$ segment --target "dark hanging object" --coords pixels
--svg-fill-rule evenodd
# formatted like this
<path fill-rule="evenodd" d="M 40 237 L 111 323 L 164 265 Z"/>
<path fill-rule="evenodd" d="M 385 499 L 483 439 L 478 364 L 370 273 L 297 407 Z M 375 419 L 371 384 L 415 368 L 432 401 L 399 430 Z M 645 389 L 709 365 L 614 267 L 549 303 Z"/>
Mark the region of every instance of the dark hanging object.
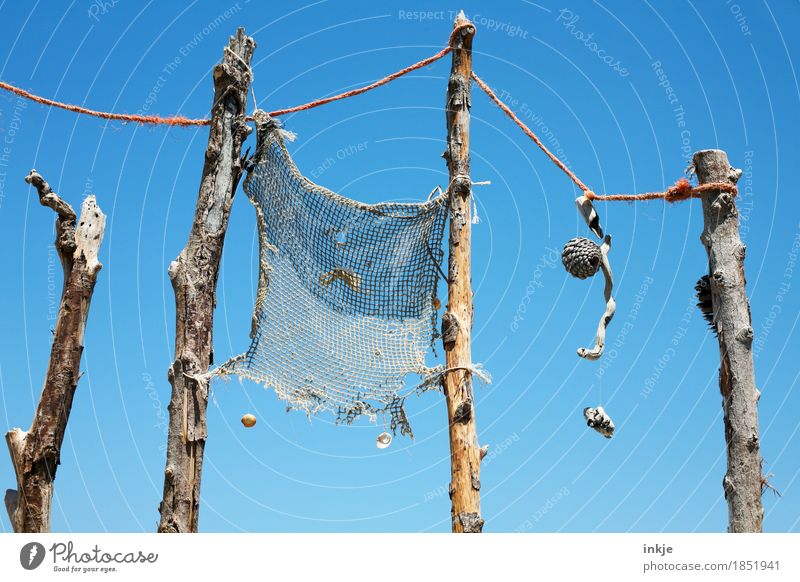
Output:
<path fill-rule="evenodd" d="M 698 301 L 697 306 L 701 311 L 711 330 L 717 335 L 718 335 L 717 329 L 714 320 L 714 313 L 713 309 L 709 275 L 703 275 L 698 281 L 695 288 Z"/>
<path fill-rule="evenodd" d="M 596 408 L 588 407 L 584 409 L 584 416 L 587 422 L 587 426 L 593 429 L 608 439 L 612 438 L 615 430 L 615 425 L 602 406 L 597 406 Z"/>
<path fill-rule="evenodd" d="M 562 262 L 569 273 L 575 277 L 581 279 L 585 279 L 596 274 L 600 267 L 602 259 L 602 255 L 600 247 L 596 243 L 586 238 L 578 237 L 572 239 L 566 243 L 562 253 Z"/>

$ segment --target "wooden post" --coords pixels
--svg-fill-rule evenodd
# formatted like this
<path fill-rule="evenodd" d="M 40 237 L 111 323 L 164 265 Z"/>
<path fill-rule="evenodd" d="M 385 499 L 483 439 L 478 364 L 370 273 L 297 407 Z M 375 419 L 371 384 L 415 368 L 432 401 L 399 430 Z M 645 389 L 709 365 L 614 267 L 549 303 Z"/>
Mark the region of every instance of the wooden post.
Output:
<path fill-rule="evenodd" d="M 727 471 L 723 481 L 723 487 L 729 510 L 729 532 L 761 532 L 763 515 L 762 496 L 763 483 L 757 406 L 760 394 L 756 387 L 752 349 L 753 332 L 749 303 L 746 293 L 744 268 L 745 246 L 740 240 L 738 213 L 734 196 L 726 192 L 712 190 L 702 195 L 704 230 L 700 238 L 708 253 L 710 290 L 714 315 L 713 324 L 717 332 L 720 349 L 719 383 L 723 401 L 725 436 L 727 451 Z M 735 184 L 742 172 L 731 167 L 725 152 L 718 150 L 702 150 L 693 155 L 693 165 L 700 184 L 712 182 L 729 182 Z"/>
<path fill-rule="evenodd" d="M 475 28 L 470 26 L 461 29 L 453 40 L 452 63 L 446 99 L 447 147 L 443 155 L 447 163 L 450 182 L 450 218 L 448 281 L 448 305 L 442 320 L 442 338 L 446 355 L 446 369 L 444 388 L 447 406 L 451 457 L 451 479 L 450 488 L 452 528 L 453 533 L 481 533 L 484 522 L 480 512 L 480 450 L 478 445 L 474 407 L 471 350 L 471 332 L 473 320 L 473 301 L 471 285 L 471 215 L 470 202 L 471 190 L 469 145 L 471 52 Z M 454 22 L 456 27 L 470 24 L 461 11 Z"/>
<path fill-rule="evenodd" d="M 245 163 L 240 157 L 243 142 L 252 130 L 245 122 L 247 95 L 252 78 L 250 63 L 256 44 L 241 28 L 224 49 L 222 62 L 214 67 L 213 73 L 215 92 L 211 115 L 210 132 L 194 219 L 187 245 L 168 268 L 176 299 L 176 339 L 175 360 L 167 373 L 172 389 L 163 499 L 159 507 L 160 515 L 159 532 L 197 532 L 201 476 L 204 448 L 207 435 L 206 418 L 209 380 L 201 375 L 207 372 L 213 361 L 212 333 L 217 281 L 224 240 L 233 198 Z"/>
<path fill-rule="evenodd" d="M 79 222 L 72 207 L 58 196 L 35 169 L 24 179 L 36 188 L 41 204 L 50 208 L 57 213 L 55 247 L 60 258 L 64 274 L 62 297 L 57 317 L 47 374 L 31 427 L 27 432 L 15 427 L 5 434 L 17 481 L 17 490 L 6 490 L 5 503 L 14 532 L 45 533 L 51 530 L 51 508 L 54 483 L 64 436 L 80 374 L 80 365 L 87 319 L 97 275 L 102 266 L 98 259 L 99 248 L 102 242 L 106 218 L 97 205 L 93 195 L 83 201 Z"/>

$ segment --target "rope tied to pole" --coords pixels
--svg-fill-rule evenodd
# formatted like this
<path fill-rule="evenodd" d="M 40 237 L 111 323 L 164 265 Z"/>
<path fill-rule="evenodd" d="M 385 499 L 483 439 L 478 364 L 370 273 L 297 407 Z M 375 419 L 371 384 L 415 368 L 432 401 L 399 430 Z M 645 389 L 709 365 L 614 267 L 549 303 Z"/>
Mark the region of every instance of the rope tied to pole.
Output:
<path fill-rule="evenodd" d="M 103 119 L 143 124 L 177 126 L 206 126 L 211 124 L 211 119 L 195 119 L 182 116 L 167 116 L 114 113 L 95 110 L 86 107 L 65 103 L 37 95 L 0 80 L 0 88 L 21 97 L 41 104 Z M 365 86 L 328 97 L 312 101 L 304 104 L 269 112 L 270 117 L 274 117 L 311 109 L 336 101 L 359 95 L 386 84 L 411 72 L 425 67 L 442 58 L 451 52 L 456 35 L 466 28 L 475 27 L 470 23 L 456 26 L 451 33 L 448 45 L 432 56 L 417 62 Z M 248 116 L 246 121 L 254 121 L 253 116 Z M 248 71 L 253 75 L 249 66 Z"/>
<path fill-rule="evenodd" d="M 719 190 L 735 195 L 739 192 L 734 184 L 720 182 L 709 183 L 693 187 L 685 178 L 681 178 L 675 184 L 665 191 L 636 194 L 618 194 L 598 195 L 593 191 L 571 170 L 555 155 L 546 146 L 540 139 L 495 93 L 473 70 L 471 76 L 478 86 L 542 151 L 549 159 L 567 175 L 589 200 L 608 201 L 640 201 L 660 199 L 673 203 L 692 198 L 699 198 L 702 193 L 713 190 Z"/>
<path fill-rule="evenodd" d="M 678 202 L 692 198 L 700 198 L 703 193 L 708 191 L 717 190 L 737 195 L 739 189 L 733 184 L 720 182 L 708 183 L 693 187 L 686 178 L 681 178 L 672 186 L 665 191 L 661 192 L 648 192 L 637 194 L 613 194 L 599 195 L 590 190 L 584 191 L 584 195 L 590 200 L 607 201 L 630 201 L 628 202 L 662 199 L 670 203 Z"/>
<path fill-rule="evenodd" d="M 671 203 L 699 197 L 704 192 L 717 190 L 737 195 L 738 191 L 735 185 L 728 183 L 709 183 L 693 187 L 684 177 L 665 191 L 636 194 L 614 194 L 598 195 L 590 188 L 554 154 L 546 146 L 541 140 L 494 92 L 472 69 L 471 77 L 479 87 L 541 150 L 556 166 L 564 172 L 589 200 L 606 201 L 641 201 L 661 199 Z M 195 119 L 177 115 L 167 116 L 116 113 L 100 111 L 39 96 L 0 80 L 0 88 L 21 97 L 41 104 L 103 119 L 144 124 L 188 127 L 193 126 L 206 126 L 211 123 L 211 119 Z M 451 52 L 457 35 L 468 28 L 474 28 L 473 23 L 467 22 L 454 27 L 449 38 L 449 44 L 433 55 L 408 66 L 365 86 L 303 104 L 268 112 L 270 118 L 315 108 L 333 102 L 360 95 L 390 82 L 433 63 Z M 251 115 L 246 118 L 248 122 L 255 121 L 255 116 Z M 252 71 L 248 66 L 248 71 L 252 77 Z"/>

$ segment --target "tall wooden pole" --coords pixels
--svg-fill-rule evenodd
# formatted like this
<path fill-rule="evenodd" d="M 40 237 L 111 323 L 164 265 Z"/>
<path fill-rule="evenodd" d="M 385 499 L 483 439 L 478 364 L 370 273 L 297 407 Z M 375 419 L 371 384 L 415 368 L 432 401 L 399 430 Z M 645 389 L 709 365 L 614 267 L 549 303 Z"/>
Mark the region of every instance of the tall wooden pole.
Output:
<path fill-rule="evenodd" d="M 452 528 L 453 533 L 481 533 L 484 522 L 480 510 L 480 451 L 477 439 L 471 366 L 471 332 L 473 321 L 473 301 L 471 285 L 471 216 L 470 203 L 471 189 L 469 148 L 471 52 L 475 27 L 469 26 L 461 29 L 453 40 L 452 65 L 446 100 L 447 147 L 443 155 L 447 163 L 450 182 L 450 217 L 448 277 L 449 281 L 447 309 L 442 322 L 442 337 L 446 356 L 445 393 L 448 417 L 451 458 L 451 479 L 450 488 Z M 469 23 L 462 12 L 456 17 L 455 26 L 459 27 Z"/>
<path fill-rule="evenodd" d="M 5 434 L 17 481 L 17 490 L 6 490 L 5 503 L 14 532 L 45 533 L 51 530 L 51 510 L 55 477 L 60 460 L 61 449 L 79 378 L 84 337 L 93 290 L 101 267 L 98 256 L 103 237 L 106 218 L 97 204 L 94 196 L 87 197 L 82 204 L 79 219 L 71 206 L 59 197 L 35 169 L 24 179 L 36 188 L 41 204 L 52 209 L 57 214 L 55 247 L 62 263 L 64 278 L 62 296 L 55 327 L 49 363 L 43 388 L 30 429 L 26 432 L 16 427 Z"/>
<path fill-rule="evenodd" d="M 702 194 L 704 225 L 701 240 L 707 250 L 709 262 L 709 277 L 715 328 L 719 339 L 720 357 L 719 383 L 722 396 L 727 457 L 727 471 L 723 481 L 724 494 L 729 508 L 729 532 L 761 532 L 763 515 L 762 496 L 763 482 L 757 407 L 760 394 L 756 387 L 752 349 L 753 332 L 749 303 L 746 293 L 744 268 L 745 246 L 740 240 L 738 213 L 734 198 L 730 193 L 714 190 Z M 724 182 L 736 183 L 742 171 L 732 168 L 725 152 L 718 150 L 704 150 L 694 153 L 693 162 L 699 183 Z"/>
<path fill-rule="evenodd" d="M 213 317 L 216 299 L 216 288 L 223 245 L 234 195 L 243 170 L 243 161 L 240 157 L 242 145 L 251 130 L 245 122 L 247 95 L 252 78 L 250 63 L 256 44 L 241 28 L 224 49 L 222 62 L 214 67 L 213 73 L 215 92 L 211 115 L 210 132 L 194 219 L 187 245 L 168 268 L 176 300 L 176 339 L 175 360 L 167 373 L 172 389 L 163 498 L 159 507 L 160 515 L 159 532 L 197 532 L 201 476 L 205 441 L 207 436 L 206 419 L 209 380 L 200 375 L 206 373 L 213 362 Z"/>

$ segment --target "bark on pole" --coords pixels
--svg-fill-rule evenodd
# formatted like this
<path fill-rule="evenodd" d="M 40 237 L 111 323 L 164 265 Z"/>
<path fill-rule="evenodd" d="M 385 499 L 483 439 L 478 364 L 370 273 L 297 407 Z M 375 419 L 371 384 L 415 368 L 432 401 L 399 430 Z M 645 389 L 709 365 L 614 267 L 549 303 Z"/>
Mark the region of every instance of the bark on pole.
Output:
<path fill-rule="evenodd" d="M 442 336 L 446 357 L 446 369 L 444 388 L 448 415 L 451 461 L 451 479 L 450 488 L 452 528 L 453 533 L 480 533 L 484 524 L 480 511 L 480 449 L 478 444 L 474 407 L 471 350 L 471 333 L 473 318 L 473 296 L 471 286 L 471 213 L 470 204 L 471 190 L 469 145 L 471 53 L 475 28 L 470 26 L 462 29 L 453 40 L 452 61 L 446 100 L 447 147 L 443 155 L 447 163 L 450 182 L 450 217 L 448 280 L 448 305 L 442 321 Z M 462 11 L 455 20 L 456 27 L 469 23 Z"/>
<path fill-rule="evenodd" d="M 251 131 L 246 122 L 247 95 L 252 78 L 250 62 L 256 46 L 255 41 L 240 28 L 223 51 L 222 62 L 214 67 L 213 75 L 215 92 L 211 116 L 210 132 L 194 219 L 187 245 L 168 268 L 176 300 L 176 337 L 175 360 L 167 373 L 172 389 L 163 498 L 159 507 L 160 515 L 159 532 L 196 532 L 197 528 L 204 447 L 207 435 L 206 418 L 209 379 L 200 375 L 207 372 L 213 361 L 212 334 L 217 282 L 224 241 L 234 194 L 243 170 L 244 161 L 241 157 L 242 144 Z"/>
<path fill-rule="evenodd" d="M 714 316 L 714 325 L 718 335 L 720 350 L 719 382 L 722 398 L 727 456 L 727 471 L 723 481 L 723 488 L 729 511 L 729 532 L 761 532 L 763 515 L 762 497 L 763 481 L 757 406 L 760 394 L 756 387 L 752 349 L 753 332 L 749 303 L 746 293 L 744 263 L 746 246 L 740 241 L 738 212 L 733 194 L 716 190 L 702 194 L 704 230 L 700 238 L 708 253 L 710 286 Z M 731 167 L 725 152 L 718 150 L 704 150 L 694 153 L 693 164 L 700 184 L 712 182 L 729 182 L 735 184 L 742 172 Z"/>
<path fill-rule="evenodd" d="M 57 214 L 55 247 L 62 263 L 64 282 L 45 382 L 30 429 L 26 432 L 18 428 L 12 429 L 5 435 L 17 480 L 17 490 L 6 490 L 5 503 L 14 532 L 45 533 L 51 530 L 51 508 L 54 482 L 60 459 L 60 453 L 79 377 L 85 328 L 97 275 L 102 266 L 98 259 L 98 253 L 103 237 L 106 217 L 97 205 L 93 195 L 83 201 L 79 220 L 70 205 L 62 200 L 35 169 L 24 179 L 36 188 L 41 204 L 52 209 Z"/>

